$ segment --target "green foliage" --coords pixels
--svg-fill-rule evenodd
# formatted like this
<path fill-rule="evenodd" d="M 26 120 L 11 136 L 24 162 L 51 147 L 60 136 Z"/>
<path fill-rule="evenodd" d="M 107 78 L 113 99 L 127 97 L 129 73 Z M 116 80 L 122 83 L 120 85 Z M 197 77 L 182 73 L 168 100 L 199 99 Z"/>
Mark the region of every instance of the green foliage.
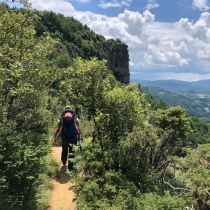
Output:
<path fill-rule="evenodd" d="M 186 207 L 187 207 L 187 203 L 185 199 L 182 197 L 175 196 L 171 195 L 170 191 L 165 191 L 163 196 L 162 194 L 161 196 L 155 193 L 146 193 L 141 196 L 141 207 L 138 209 L 157 210 L 163 210 L 161 209 L 168 210 L 181 210 Z"/>
<path fill-rule="evenodd" d="M 47 156 L 46 157 L 45 168 L 44 170 L 46 175 L 50 176 L 48 177 L 53 177 L 57 174 L 59 166 L 59 164 L 58 160 L 56 160 L 53 156 L 52 158 L 52 154 Z"/>
<path fill-rule="evenodd" d="M 48 177 L 56 173 L 58 163 L 49 156 L 50 148 L 47 144 L 51 125 L 58 122 L 56 118 L 64 105 L 71 104 L 80 116 L 84 143 L 83 151 L 79 153 L 79 147 L 75 148 L 75 173 L 83 173 L 83 177 L 78 176 L 74 177 L 76 182 L 75 191 L 77 198 L 78 209 L 137 209 L 184 209 L 193 205 L 196 209 L 201 209 L 200 204 L 209 206 L 209 194 L 210 190 L 209 169 L 210 162 L 209 145 L 209 126 L 195 118 L 189 116 L 182 107 L 167 107 L 163 100 L 157 101 L 150 95 L 145 95 L 140 86 L 130 85 L 125 86 L 116 81 L 113 75 L 107 70 L 106 61 L 97 59 L 100 47 L 106 46 L 105 39 L 77 21 L 51 12 L 43 12 L 40 20 L 40 13 L 31 9 L 27 1 L 19 1 L 25 5 L 26 9 L 10 9 L 4 4 L 0 4 L 0 25 L 3 29 L 0 33 L 1 41 L 0 70 L 0 136 L 1 140 L 0 151 L 0 209 L 46 209 L 48 196 L 46 190 L 52 188 L 48 181 Z M 116 52 L 116 46 L 121 40 L 108 40 L 111 51 Z"/>
<path fill-rule="evenodd" d="M 46 174 L 40 174 L 37 180 L 36 179 L 36 184 L 37 188 L 35 196 L 36 205 L 35 209 L 38 210 L 44 210 L 48 208 L 48 201 L 50 197 L 50 192 L 48 191 L 53 189 L 53 186 L 50 179 L 49 178 Z"/>
<path fill-rule="evenodd" d="M 80 56 L 83 59 L 91 59 L 92 57 L 96 57 L 101 60 L 105 57 L 108 57 L 108 53 L 117 54 L 119 49 L 118 45 L 123 44 L 118 38 L 117 40 L 111 39 L 107 40 L 104 36 L 97 34 L 85 25 L 83 25 L 78 21 L 72 17 L 66 17 L 61 14 L 57 14 L 51 11 L 43 11 L 40 20 L 36 24 L 36 37 L 42 37 L 44 32 L 48 32 L 51 37 L 56 40 L 56 44 L 52 50 L 52 53 L 48 57 L 51 62 L 52 68 L 56 70 L 56 68 L 63 68 L 59 70 L 63 72 L 63 69 L 74 65 L 73 60 Z M 118 72 L 115 72 L 116 69 L 108 69 L 114 72 L 115 76 L 117 76 Z M 56 76 L 58 73 L 56 71 Z"/>
<path fill-rule="evenodd" d="M 189 118 L 185 110 L 183 109 L 179 106 L 175 107 L 171 107 L 166 110 L 162 110 L 160 109 L 155 112 L 154 120 L 153 118 L 154 125 L 158 125 L 158 126 L 160 129 L 160 136 L 163 130 L 170 134 L 168 134 L 172 140 L 179 140 L 184 138 L 188 134 L 189 128 Z"/>
<path fill-rule="evenodd" d="M 161 98 L 158 102 L 158 100 L 154 100 L 156 99 L 150 94 L 146 94 L 146 99 L 151 106 L 151 109 L 155 111 L 158 109 L 166 109 L 167 107 L 167 106 L 163 100 Z"/>
<path fill-rule="evenodd" d="M 43 136 L 34 133 L 22 133 L 14 131 L 9 130 L 6 126 L 2 124 L 0 129 L 1 143 L 0 149 L 1 153 L 0 164 L 1 164 L 1 168 L 0 172 L 1 176 L 5 178 L 5 182 L 0 192 L 1 201 L 0 206 L 7 206 L 8 209 L 10 206 L 17 209 L 19 204 L 22 208 L 26 208 L 30 206 L 30 200 L 36 192 L 34 186 L 39 174 L 43 172 L 43 168 L 44 164 L 43 158 L 49 151 L 48 147 L 43 145 Z"/>
<path fill-rule="evenodd" d="M 164 110 L 159 109 L 149 117 L 149 106 L 142 93 L 134 85 L 122 86 L 117 86 L 116 82 L 112 83 L 103 63 L 93 58 L 91 61 L 84 61 L 80 59 L 76 60 L 76 67 L 68 70 L 75 77 L 62 84 L 72 95 L 76 96 L 78 104 L 85 106 L 90 119 L 94 124 L 92 135 L 92 141 L 83 149 L 82 158 L 77 160 L 77 164 L 83 167 L 87 174 L 82 180 L 77 178 L 77 183 L 76 192 L 78 197 L 77 201 L 79 208 L 86 206 L 91 209 L 102 207 L 102 208 L 125 209 L 138 209 L 141 205 L 138 200 L 141 193 L 153 191 L 161 192 L 162 188 L 160 184 L 166 168 L 172 161 L 171 157 L 177 153 L 183 145 L 184 140 L 190 131 L 189 118 L 184 110 L 179 107 L 175 107 Z M 175 203 L 170 205 L 175 207 Z M 126 191 L 126 197 L 123 195 Z M 179 199 L 176 200 L 178 205 Z M 163 205 L 167 206 L 167 202 Z"/>
<path fill-rule="evenodd" d="M 36 198 L 40 183 L 36 181 L 44 170 L 46 162 L 44 157 L 50 152 L 49 147 L 45 145 L 48 141 L 48 134 L 49 126 L 53 120 L 48 117 L 50 112 L 48 109 L 48 92 L 47 87 L 52 81 L 54 76 L 48 64 L 47 55 L 53 46 L 53 42 L 47 34 L 44 34 L 43 39 L 36 40 L 34 26 L 39 17 L 30 7 L 27 1 L 19 1 L 27 8 L 22 10 L 10 9 L 3 4 L 0 4 L 0 27 L 1 25 L 0 35 L 1 39 L 0 44 L 1 49 L 0 62 L 0 97 L 1 111 L 0 132 L 1 142 L 0 151 L 1 149 L 0 163 L 1 167 L 0 172 L 1 179 L 0 198 L 0 207 L 6 209 L 38 209 L 38 204 Z"/>
<path fill-rule="evenodd" d="M 187 200 L 188 206 L 194 205 L 195 209 L 202 209 L 201 206 L 206 206 L 207 209 L 210 202 L 209 198 L 210 184 L 209 176 L 210 170 L 210 160 L 209 143 L 204 145 L 200 145 L 195 149 L 188 149 L 186 157 L 182 158 L 174 157 L 174 164 L 169 167 L 166 174 L 167 180 L 166 184 L 172 187 L 177 195 L 187 196 Z"/>
<path fill-rule="evenodd" d="M 92 31 L 85 25 L 83 25 L 78 21 L 72 17 L 66 17 L 61 14 L 57 14 L 51 11 L 46 11 L 42 13 L 40 21 L 36 25 L 37 36 L 41 37 L 44 32 L 49 32 L 50 36 L 57 40 L 59 43 L 54 50 L 54 52 L 58 57 L 64 54 L 72 59 L 73 59 L 79 56 L 85 59 L 89 59 L 90 57 L 94 57 L 98 56 L 98 50 L 100 45 L 102 41 L 106 41 L 104 37 L 96 34 Z M 58 50 L 62 46 L 62 51 Z M 57 62 L 56 60 L 52 61 L 56 64 Z"/>
<path fill-rule="evenodd" d="M 107 82 L 105 79 L 109 73 L 105 66 L 106 61 L 97 61 L 95 57 L 89 61 L 83 61 L 80 57 L 74 61 L 75 68 L 70 68 L 65 72 L 66 80 L 61 83 L 61 90 L 65 91 L 65 98 L 71 98 L 71 104 L 75 104 L 77 107 L 81 106 L 85 107 L 86 111 L 90 116 L 88 117 L 94 117 L 98 111 L 96 106 L 102 106 L 103 100 L 102 102 L 101 94 L 104 90 L 103 91 L 104 87 Z"/>
<path fill-rule="evenodd" d="M 185 111 L 179 107 L 176 107 L 165 110 L 158 110 L 154 115 L 154 127 L 148 126 L 148 125 L 140 128 L 136 128 L 136 130 L 128 135 L 127 139 L 121 142 L 121 146 L 120 150 L 122 164 L 122 172 L 127 174 L 127 175 L 136 185 L 143 192 L 147 192 L 155 189 L 156 188 L 160 188 L 159 183 L 164 173 L 165 169 L 170 164 L 172 156 L 177 154 L 182 147 L 185 137 L 189 131 L 190 127 L 188 126 L 189 122 L 189 118 L 186 115 Z"/>
<path fill-rule="evenodd" d="M 199 144 L 205 144 L 210 142 L 210 129 L 209 125 L 195 117 L 191 117 L 190 124 L 191 127 L 193 131 L 187 138 L 186 142 L 192 147 L 196 148 L 198 145 Z"/>

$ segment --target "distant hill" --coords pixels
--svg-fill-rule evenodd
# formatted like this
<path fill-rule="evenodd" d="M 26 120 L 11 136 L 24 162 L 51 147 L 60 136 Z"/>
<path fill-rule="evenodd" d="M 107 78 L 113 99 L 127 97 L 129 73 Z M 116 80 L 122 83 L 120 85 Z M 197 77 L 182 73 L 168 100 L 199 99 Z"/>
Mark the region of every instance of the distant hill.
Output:
<path fill-rule="evenodd" d="M 178 105 L 185 109 L 189 115 L 198 117 L 199 118 L 207 122 L 210 122 L 210 100 L 206 98 L 189 98 L 183 95 L 174 93 L 174 92 L 166 90 L 162 88 L 157 87 L 145 86 L 142 85 L 142 88 L 145 93 L 148 94 L 152 95 L 156 100 L 163 100 L 166 104 L 168 106 L 178 106 Z"/>
<path fill-rule="evenodd" d="M 194 85 L 205 87 L 210 88 L 210 80 L 202 80 L 193 82 L 191 83 Z"/>
<path fill-rule="evenodd" d="M 192 82 L 177 80 L 157 80 L 151 81 L 141 80 L 137 80 L 133 79 L 135 80 L 131 80 L 131 82 L 139 82 L 143 84 L 143 83 L 146 84 L 160 85 L 169 86 L 167 87 L 173 86 L 171 87 L 178 85 L 187 86 L 185 85 L 190 86 L 198 86 L 210 88 L 210 79 L 206 80 L 201 80 Z"/>
<path fill-rule="evenodd" d="M 151 94 L 154 98 L 158 100 L 162 99 L 166 104 L 168 106 L 174 106 L 179 105 L 187 111 L 189 115 L 197 117 L 206 121 L 206 122 L 210 122 L 210 80 L 202 80 L 194 82 L 190 82 L 175 80 L 166 80 L 148 81 L 140 80 L 134 82 L 140 82 L 141 86 L 145 93 Z"/>
<path fill-rule="evenodd" d="M 210 99 L 210 80 L 203 80 L 192 82 L 183 81 L 177 80 L 159 80 L 153 81 L 137 80 L 133 80 L 130 82 L 133 82 L 140 83 L 142 87 L 145 86 L 153 87 L 157 87 L 162 88 L 166 90 L 171 91 L 177 94 L 183 95 L 189 98 L 195 99 L 197 98 L 201 98 Z"/>

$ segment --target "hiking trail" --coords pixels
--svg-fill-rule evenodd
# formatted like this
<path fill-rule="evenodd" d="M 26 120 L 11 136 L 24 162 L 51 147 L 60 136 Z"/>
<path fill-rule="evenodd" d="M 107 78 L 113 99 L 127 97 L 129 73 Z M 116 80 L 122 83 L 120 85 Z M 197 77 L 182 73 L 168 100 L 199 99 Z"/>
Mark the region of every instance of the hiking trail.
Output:
<path fill-rule="evenodd" d="M 62 164 L 60 160 L 61 156 L 61 152 L 62 148 L 60 147 L 53 147 L 52 150 L 52 154 L 55 159 L 56 157 L 56 160 L 60 161 L 59 170 L 58 174 L 55 179 L 52 179 L 52 183 L 54 187 L 53 191 L 51 192 L 52 194 L 51 198 L 49 201 L 49 206 L 48 210 L 77 210 L 76 203 L 72 201 L 75 197 L 74 192 L 71 190 L 69 190 L 69 187 L 73 186 L 72 185 L 69 181 L 69 176 L 70 175 L 66 174 L 67 166 L 62 166 Z"/>

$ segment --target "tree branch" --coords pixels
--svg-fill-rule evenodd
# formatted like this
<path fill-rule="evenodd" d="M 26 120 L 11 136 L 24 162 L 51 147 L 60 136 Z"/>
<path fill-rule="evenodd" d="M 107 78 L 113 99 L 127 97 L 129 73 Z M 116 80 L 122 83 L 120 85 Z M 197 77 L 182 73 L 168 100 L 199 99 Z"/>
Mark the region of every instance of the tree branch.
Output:
<path fill-rule="evenodd" d="M 167 185 L 174 190 L 174 191 L 177 196 L 176 190 L 178 190 L 190 192 L 193 190 L 191 189 L 181 188 L 177 187 L 179 188 L 172 186 L 167 180 L 166 182 L 164 176 L 165 178 L 165 173 L 163 177 L 163 182 Z"/>

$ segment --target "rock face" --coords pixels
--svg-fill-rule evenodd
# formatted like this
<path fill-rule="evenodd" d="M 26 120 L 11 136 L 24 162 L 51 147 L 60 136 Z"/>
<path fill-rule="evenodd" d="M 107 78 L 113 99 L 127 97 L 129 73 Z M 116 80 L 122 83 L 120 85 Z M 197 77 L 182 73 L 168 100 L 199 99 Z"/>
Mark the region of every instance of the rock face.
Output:
<path fill-rule="evenodd" d="M 106 42 L 104 42 L 99 51 L 99 60 L 105 59 L 109 61 L 107 63 L 107 67 L 111 72 L 112 70 L 113 74 L 117 80 L 125 84 L 129 84 L 130 82 L 129 62 L 129 58 L 128 47 L 126 44 L 122 43 L 115 43 L 108 41 Z"/>

